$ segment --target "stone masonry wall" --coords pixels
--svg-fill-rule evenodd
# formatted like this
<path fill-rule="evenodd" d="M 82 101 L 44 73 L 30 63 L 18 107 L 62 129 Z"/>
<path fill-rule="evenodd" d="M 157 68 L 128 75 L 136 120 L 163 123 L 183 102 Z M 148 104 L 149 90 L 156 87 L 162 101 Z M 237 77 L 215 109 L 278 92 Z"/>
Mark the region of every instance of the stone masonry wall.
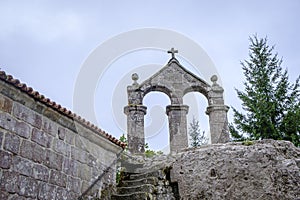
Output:
<path fill-rule="evenodd" d="M 114 144 L 92 130 L 37 101 L 30 97 L 25 93 L 0 80 L 0 192 L 0 199 L 45 199 L 74 200 L 79 198 L 93 183 L 99 176 L 105 174 L 102 178 L 89 192 L 85 199 L 91 194 L 96 195 L 99 189 L 115 182 L 115 165 L 113 164 L 122 148 Z M 111 164 L 111 169 L 104 173 Z"/>

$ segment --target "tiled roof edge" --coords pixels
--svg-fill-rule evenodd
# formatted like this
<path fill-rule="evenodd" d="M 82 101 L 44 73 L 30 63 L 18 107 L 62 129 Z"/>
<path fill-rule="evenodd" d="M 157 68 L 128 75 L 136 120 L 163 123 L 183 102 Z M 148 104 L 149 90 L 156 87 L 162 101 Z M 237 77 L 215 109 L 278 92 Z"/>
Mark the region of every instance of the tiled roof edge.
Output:
<path fill-rule="evenodd" d="M 113 143 L 123 148 L 123 150 L 126 146 L 126 143 L 124 143 L 119 140 L 111 135 L 100 129 L 100 128 L 88 121 L 76 114 L 69 110 L 53 101 L 36 91 L 31 87 L 28 87 L 25 83 L 21 83 L 20 80 L 16 79 L 11 75 L 7 75 L 5 72 L 0 70 L 0 79 L 13 86 L 19 90 L 25 93 L 31 97 L 45 105 L 62 114 L 78 122 L 82 125 L 92 130 L 100 135 L 104 137 Z"/>

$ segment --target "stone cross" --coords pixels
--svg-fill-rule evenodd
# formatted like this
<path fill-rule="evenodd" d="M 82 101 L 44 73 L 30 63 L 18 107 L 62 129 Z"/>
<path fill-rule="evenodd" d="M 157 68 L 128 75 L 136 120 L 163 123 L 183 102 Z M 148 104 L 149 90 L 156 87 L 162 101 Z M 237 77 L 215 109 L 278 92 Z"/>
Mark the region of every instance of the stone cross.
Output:
<path fill-rule="evenodd" d="M 176 50 L 172 47 L 167 53 L 171 53 L 172 54 L 172 58 L 175 58 L 175 53 L 178 53 L 178 50 Z"/>

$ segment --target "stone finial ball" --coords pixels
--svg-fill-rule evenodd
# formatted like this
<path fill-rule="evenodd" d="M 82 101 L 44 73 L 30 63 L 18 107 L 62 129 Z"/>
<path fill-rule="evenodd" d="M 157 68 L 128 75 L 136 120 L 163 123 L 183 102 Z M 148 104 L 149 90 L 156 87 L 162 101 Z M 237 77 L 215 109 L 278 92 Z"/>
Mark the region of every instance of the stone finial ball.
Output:
<path fill-rule="evenodd" d="M 133 81 L 137 81 L 139 78 L 138 74 L 137 73 L 133 73 L 132 75 L 132 79 Z"/>
<path fill-rule="evenodd" d="M 219 78 L 215 75 L 214 74 L 211 78 L 211 81 L 214 83 L 216 83 L 218 79 Z"/>

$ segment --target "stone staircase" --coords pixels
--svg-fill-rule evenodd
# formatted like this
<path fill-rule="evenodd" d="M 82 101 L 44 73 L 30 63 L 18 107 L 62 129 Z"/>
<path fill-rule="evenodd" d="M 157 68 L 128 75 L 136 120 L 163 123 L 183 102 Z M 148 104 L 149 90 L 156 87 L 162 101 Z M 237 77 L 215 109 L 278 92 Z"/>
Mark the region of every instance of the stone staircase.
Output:
<path fill-rule="evenodd" d="M 166 170 L 157 170 L 152 172 L 140 173 L 123 173 L 122 179 L 117 187 L 116 194 L 112 195 L 111 199 L 114 200 L 170 200 L 174 200 L 179 199 L 178 190 L 176 183 L 170 183 L 170 178 L 169 171 L 165 169 Z"/>

